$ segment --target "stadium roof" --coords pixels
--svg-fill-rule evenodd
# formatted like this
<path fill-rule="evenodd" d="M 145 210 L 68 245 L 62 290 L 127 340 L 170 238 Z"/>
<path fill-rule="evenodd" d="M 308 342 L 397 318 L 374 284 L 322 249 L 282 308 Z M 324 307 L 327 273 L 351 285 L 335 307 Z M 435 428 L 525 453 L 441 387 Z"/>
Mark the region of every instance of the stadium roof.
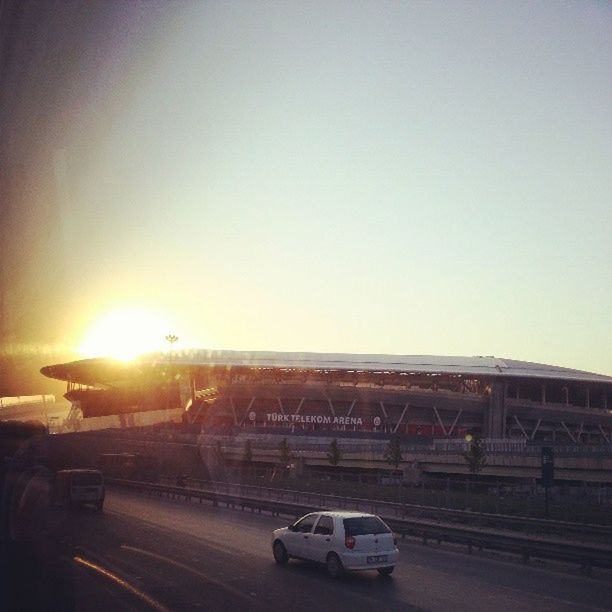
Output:
<path fill-rule="evenodd" d="M 183 351 L 148 354 L 128 363 L 105 358 L 90 359 L 44 367 L 40 371 L 46 376 L 88 385 L 99 384 L 111 384 L 125 380 L 152 367 L 169 364 L 178 369 L 205 369 L 213 366 L 234 367 L 304 369 L 338 371 L 444 374 L 493 378 L 526 378 L 612 384 L 612 377 L 578 370 L 542 364 L 487 356 L 464 357 L 460 356 L 398 355 L 284 352 L 199 350 L 192 349 Z"/>

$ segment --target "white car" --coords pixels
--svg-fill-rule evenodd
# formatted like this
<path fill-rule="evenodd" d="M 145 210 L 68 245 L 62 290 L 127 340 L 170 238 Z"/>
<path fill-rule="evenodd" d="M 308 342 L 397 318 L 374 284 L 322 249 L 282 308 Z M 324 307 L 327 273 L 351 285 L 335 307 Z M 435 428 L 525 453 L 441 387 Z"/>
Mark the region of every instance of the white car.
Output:
<path fill-rule="evenodd" d="M 376 569 L 381 575 L 391 575 L 399 556 L 396 538 L 387 525 L 376 515 L 354 512 L 322 511 L 306 515 L 290 526 L 274 530 L 272 538 L 272 548 L 275 561 L 280 564 L 284 564 L 291 558 L 310 560 L 325 564 L 330 575 L 335 578 L 339 576 L 346 570 L 363 570 Z"/>

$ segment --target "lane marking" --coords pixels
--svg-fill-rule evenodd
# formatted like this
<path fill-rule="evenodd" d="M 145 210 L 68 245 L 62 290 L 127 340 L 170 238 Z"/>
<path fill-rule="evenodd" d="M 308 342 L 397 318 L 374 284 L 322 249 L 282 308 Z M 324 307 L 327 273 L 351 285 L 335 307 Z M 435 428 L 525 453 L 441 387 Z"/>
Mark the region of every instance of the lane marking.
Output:
<path fill-rule="evenodd" d="M 248 596 L 243 592 L 197 570 L 184 564 L 162 555 L 126 544 L 122 544 L 119 548 L 168 562 L 205 580 L 216 584 L 220 587 L 232 592 L 249 604 L 250 608 L 263 606 L 262 602 Z M 163 525 L 140 517 L 139 522 L 148 526 L 154 531 L 165 533 L 172 537 L 185 535 L 185 531 Z M 379 601 L 378 594 L 369 595 L 363 592 L 351 591 L 350 595 L 359 601 L 359 605 L 364 604 L 370 606 Z M 201 536 L 195 536 L 204 542 L 206 546 L 225 554 L 230 554 L 238 549 L 231 549 L 226 546 L 215 545 L 208 538 Z M 104 512 L 123 518 L 135 519 L 136 515 L 117 509 L 109 509 Z M 263 550 L 254 552 L 260 553 L 259 557 L 268 560 L 268 566 L 275 567 L 270 554 L 263 554 Z M 117 562 L 125 563 L 126 559 L 121 560 L 116 557 Z M 241 556 L 245 555 L 244 549 L 239 551 Z M 265 537 L 269 535 L 268 530 Z M 279 521 L 274 521 L 277 525 Z"/>
<path fill-rule="evenodd" d="M 149 535 L 154 536 L 156 532 L 160 532 L 171 537 L 191 535 L 204 543 L 207 547 L 224 554 L 230 554 L 242 558 L 246 558 L 251 556 L 246 553 L 243 547 L 233 546 L 228 542 L 224 545 L 208 537 L 212 534 L 196 534 L 174 527 L 169 527 L 165 524 L 158 523 L 146 518 L 139 517 L 133 514 L 116 510 L 108 510 L 104 513 L 114 515 L 123 519 L 138 520 L 140 524 L 144 524 L 153 531 Z M 270 531 L 264 531 L 263 535 L 259 537 L 252 536 L 256 542 L 255 547 L 252 551 L 252 555 L 255 555 L 262 559 L 270 560 L 270 550 L 268 540 Z M 277 523 L 273 528 L 279 528 Z M 200 521 L 198 526 L 202 526 Z M 265 541 L 265 546 L 261 543 Z"/>
<path fill-rule="evenodd" d="M 594 607 L 586 603 L 564 599 L 560 597 L 527 589 L 519 588 L 501 584 L 502 589 L 519 594 L 523 596 L 537 598 L 579 608 L 585 608 L 600 612 L 610 612 L 611 608 Z M 429 573 L 434 572 L 444 577 L 450 576 L 457 577 L 450 571 L 416 563 L 405 564 L 400 561 L 397 567 L 400 571 L 396 573 L 397 577 L 412 567 L 420 569 Z M 567 577 L 580 580 L 585 578 L 566 573 L 551 567 L 541 567 L 529 566 L 529 573 L 542 573 L 563 579 Z M 436 557 L 439 553 L 454 557 L 468 557 L 467 553 L 459 548 L 447 547 L 438 549 L 428 548 L 427 552 L 435 553 Z M 502 552 L 501 558 L 490 558 L 486 556 L 478 558 L 501 568 L 508 565 L 517 567 L 515 560 L 504 557 Z M 243 516 L 250 518 L 252 515 L 256 520 L 252 523 L 261 524 L 263 518 L 267 522 L 279 523 L 268 515 L 253 515 L 237 511 L 235 515 L 232 512 L 231 516 Z M 144 519 L 141 521 L 155 528 L 168 533 L 185 534 L 182 530 L 170 528 L 149 520 Z M 420 546 L 417 541 L 408 540 L 401 543 L 404 558 L 409 554 L 413 548 L 420 550 Z M 226 547 L 215 545 L 212 540 L 202 536 L 196 536 L 212 549 L 227 553 L 231 551 Z M 114 510 L 108 509 L 108 513 L 118 516 L 135 518 L 135 515 L 123 508 Z M 481 585 L 495 589 L 501 586 L 481 581 L 475 576 L 467 576 L 468 579 Z M 179 506 L 185 509 L 199 509 L 199 506 Z M 373 599 L 366 594 L 360 596 L 368 600 Z M 197 574 L 192 568 L 185 566 L 187 570 Z M 149 501 L 166 501 L 154 499 L 145 498 Z M 247 526 L 253 526 L 250 521 L 246 520 Z M 594 581 L 599 579 L 589 578 Z M 121 494 L 116 497 L 122 498 Z"/>
<path fill-rule="evenodd" d="M 190 534 L 184 530 L 170 527 L 152 521 L 145 518 L 140 518 L 133 514 L 130 514 L 114 510 L 104 510 L 108 514 L 113 514 L 119 517 L 127 517 L 132 520 L 137 519 L 141 524 L 145 524 L 150 527 L 154 531 L 164 532 L 170 536 L 178 534 L 183 537 Z M 206 543 L 206 546 L 223 553 L 230 553 L 229 544 L 224 546 L 209 538 L 202 535 L 196 535 L 196 537 Z M 244 549 L 232 548 L 232 550 L 244 556 Z M 156 533 L 150 533 L 149 536 L 154 536 Z M 268 559 L 268 555 L 260 555 L 264 556 Z"/>
<path fill-rule="evenodd" d="M 218 580 L 188 566 L 182 563 L 158 554 L 128 545 L 120 545 L 123 549 L 149 556 L 156 559 L 162 560 L 187 571 L 207 581 L 212 582 L 223 588 L 228 590 L 251 605 L 261 605 L 261 602 L 256 602 L 253 598 L 246 595 L 241 591 Z M 351 596 L 362 600 L 370 605 L 374 601 L 379 602 L 378 597 L 376 596 L 354 591 L 350 591 Z M 254 597 L 257 597 L 256 592 Z"/>
<path fill-rule="evenodd" d="M 84 558 L 78 555 L 73 557 L 73 560 L 77 563 L 94 571 L 107 578 L 142 600 L 152 608 L 160 612 L 170 612 L 170 610 L 157 601 L 138 589 L 107 569 Z"/>
<path fill-rule="evenodd" d="M 504 585 L 501 585 L 501 588 L 509 591 L 513 591 L 517 593 L 532 595 L 546 600 L 550 600 L 556 602 L 560 602 L 571 607 L 576 607 L 601 612 L 609 612 L 610 608 L 601 608 L 590 604 L 577 601 L 572 601 L 560 598 L 553 595 L 548 595 L 531 591 L 525 591 L 517 588 Z"/>
<path fill-rule="evenodd" d="M 517 587 L 506 585 L 502 585 L 485 582 L 475 576 L 464 576 L 462 580 L 469 579 L 470 581 L 482 586 L 492 589 L 497 598 L 496 589 L 502 589 L 519 594 L 524 598 L 526 596 L 548 600 L 561 603 L 571 607 L 582 608 L 598 612 L 610 612 L 611 608 L 602 608 L 578 601 L 574 601 L 562 598 L 557 596 Z M 457 577 L 451 572 L 433 568 L 413 562 L 410 567 L 422 570 L 430 575 L 433 573 L 439 574 L 442 578 L 450 575 L 455 578 Z M 548 572 L 552 570 L 538 568 L 530 568 Z"/>
<path fill-rule="evenodd" d="M 160 554 L 128 545 L 123 543 L 120 548 L 125 550 L 155 559 L 166 563 L 188 572 L 200 578 L 206 582 L 211 582 L 224 589 L 229 591 L 237 597 L 252 604 L 252 599 L 239 590 L 190 566 Z"/>

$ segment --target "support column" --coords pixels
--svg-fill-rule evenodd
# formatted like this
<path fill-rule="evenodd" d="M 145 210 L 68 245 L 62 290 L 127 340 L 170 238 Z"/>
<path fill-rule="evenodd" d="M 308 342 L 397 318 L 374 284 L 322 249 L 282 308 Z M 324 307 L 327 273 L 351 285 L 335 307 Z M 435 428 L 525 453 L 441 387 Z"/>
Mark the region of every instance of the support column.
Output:
<path fill-rule="evenodd" d="M 493 438 L 501 438 L 503 434 L 503 425 L 505 402 L 505 383 L 500 381 L 494 381 L 491 386 L 491 392 L 489 402 L 488 410 L 485 416 L 483 431 L 484 437 Z"/>
<path fill-rule="evenodd" d="M 504 385 L 504 400 L 502 414 L 502 438 L 506 439 L 507 435 L 507 430 L 508 408 L 506 402 L 506 398 L 509 398 L 509 383 L 505 382 Z"/>
<path fill-rule="evenodd" d="M 567 426 L 564 421 L 561 421 L 561 424 L 570 438 L 574 443 L 576 443 L 576 439 Z"/>
<path fill-rule="evenodd" d="M 447 436 L 449 437 L 451 436 L 460 417 L 462 413 L 463 409 L 460 409 L 457 413 L 457 414 L 449 430 L 448 431 Z M 505 430 L 505 422 L 504 424 L 504 432 Z"/>
<path fill-rule="evenodd" d="M 245 411 L 244 416 L 241 422 L 242 427 L 246 424 L 248 417 L 250 411 L 257 397 L 253 396 L 250 400 L 248 405 Z"/>
<path fill-rule="evenodd" d="M 400 417 L 395 426 L 393 430 L 393 433 L 397 432 L 399 426 L 404 418 L 407 411 L 409 407 L 409 402 L 406 402 L 403 410 Z"/>
<path fill-rule="evenodd" d="M 234 401 L 232 396 L 230 396 L 229 399 L 232 410 L 234 422 L 234 425 L 237 426 L 238 424 L 237 415 L 235 406 Z"/>
<path fill-rule="evenodd" d="M 196 396 L 195 377 L 193 370 L 190 370 L 189 375 L 190 394 L 191 398 L 192 406 L 195 404 L 196 400 Z"/>
<path fill-rule="evenodd" d="M 440 416 L 436 406 L 434 404 L 433 409 L 433 410 L 437 418 L 439 424 L 443 431 L 444 436 L 446 437 L 447 435 L 447 431 L 445 426 Z"/>
<path fill-rule="evenodd" d="M 513 417 L 516 423 L 519 427 L 525 438 L 526 440 L 528 437 L 528 436 L 522 424 L 516 415 L 516 413 Z"/>
<path fill-rule="evenodd" d="M 532 431 L 531 435 L 531 439 L 534 440 L 535 438 L 535 436 L 540 426 L 542 420 L 540 417 L 536 423 Z"/>

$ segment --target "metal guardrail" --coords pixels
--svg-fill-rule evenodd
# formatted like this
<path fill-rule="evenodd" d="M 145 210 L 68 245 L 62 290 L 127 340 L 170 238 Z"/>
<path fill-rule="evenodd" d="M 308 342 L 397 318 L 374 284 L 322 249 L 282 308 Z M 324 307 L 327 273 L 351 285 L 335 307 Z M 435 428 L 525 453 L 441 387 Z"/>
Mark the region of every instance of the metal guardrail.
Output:
<path fill-rule="evenodd" d="M 332 506 L 343 509 L 380 513 L 400 519 L 411 518 L 427 518 L 433 520 L 444 520 L 457 523 L 489 527 L 504 530 L 515 530 L 538 535 L 545 533 L 584 538 L 591 537 L 597 541 L 612 545 L 612 526 L 499 514 L 486 513 L 409 503 L 400 503 L 306 492 L 253 485 L 228 483 L 219 481 L 208 481 L 189 478 L 188 482 L 205 490 L 235 495 L 282 501 L 287 500 L 299 503 Z M 375 505 L 376 511 L 372 510 Z"/>
<path fill-rule="evenodd" d="M 420 538 L 425 544 L 430 540 L 466 545 L 471 554 L 473 548 L 510 552 L 521 555 L 525 563 L 531 558 L 559 560 L 580 564 L 583 573 L 590 574 L 592 567 L 612 568 L 612 547 L 563 540 L 494 530 L 471 526 L 462 526 L 406 517 L 388 516 L 381 502 L 373 501 L 368 511 L 380 515 L 396 533 L 403 537 L 408 536 Z M 141 491 L 148 494 L 188 500 L 210 501 L 215 506 L 222 503 L 229 507 L 269 512 L 274 516 L 284 515 L 298 517 L 311 511 L 339 509 L 336 505 L 323 504 L 325 495 L 311 494 L 311 502 L 304 500 L 291 500 L 266 499 L 217 491 L 134 481 L 107 479 L 108 483 Z"/>
<path fill-rule="evenodd" d="M 231 435 L 214 433 L 206 434 L 183 433 L 174 431 L 170 432 L 151 432 L 134 429 L 122 431 L 115 429 L 81 432 L 81 434 L 119 438 L 123 440 L 137 442 L 171 443 L 188 445 L 213 447 L 219 440 L 229 448 L 243 451 L 245 439 L 252 439 L 254 450 L 278 450 L 279 441 L 284 437 L 290 438 L 290 445 L 293 451 L 328 452 L 329 442 L 336 436 L 342 453 L 381 453 L 389 442 L 387 437 L 362 441 L 345 437 L 338 437 L 337 432 L 326 432 L 329 441 L 324 442 L 316 441 L 323 436 L 297 436 L 290 430 L 269 434 L 258 431 L 251 433 L 247 428 Z M 576 445 L 555 445 L 554 450 L 556 458 L 600 458 L 604 459 L 612 457 L 612 443 L 598 446 Z M 402 451 L 411 454 L 428 454 L 434 456 L 460 455 L 465 449 L 459 446 L 454 447 L 449 438 L 449 445 L 446 449 L 439 446 L 435 440 L 422 444 L 416 444 L 406 441 L 402 442 Z M 523 447 L 511 449 L 497 449 L 493 446 L 487 449 L 487 454 L 494 456 L 541 457 L 541 444 L 527 444 Z"/>
<path fill-rule="evenodd" d="M 200 437 L 197 444 L 205 448 L 215 448 L 216 442 L 221 442 L 225 449 L 243 453 L 245 440 L 251 439 L 253 450 L 278 451 L 279 442 L 283 437 L 287 438 L 292 451 L 297 452 L 314 452 L 319 453 L 329 451 L 330 446 L 329 442 L 316 442 L 304 441 L 298 437 L 293 437 L 290 432 L 283 435 L 276 434 L 277 440 L 262 439 L 257 433 L 249 437 L 246 432 L 242 437 L 218 436 Z M 612 444 L 599 447 L 582 446 L 564 446 L 554 447 L 555 457 L 560 458 L 598 458 L 607 459 L 612 457 Z M 348 441 L 344 438 L 338 438 L 338 445 L 342 453 L 369 453 L 378 454 L 382 453 L 388 444 L 388 440 L 369 440 L 365 442 Z M 465 449 L 461 446 L 442 448 L 433 445 L 401 443 L 402 452 L 415 455 L 424 454 L 435 456 L 450 456 L 461 455 Z M 490 448 L 486 450 L 487 455 L 537 458 L 541 457 L 541 447 L 528 445 L 521 448 L 511 449 L 502 449 Z"/>

